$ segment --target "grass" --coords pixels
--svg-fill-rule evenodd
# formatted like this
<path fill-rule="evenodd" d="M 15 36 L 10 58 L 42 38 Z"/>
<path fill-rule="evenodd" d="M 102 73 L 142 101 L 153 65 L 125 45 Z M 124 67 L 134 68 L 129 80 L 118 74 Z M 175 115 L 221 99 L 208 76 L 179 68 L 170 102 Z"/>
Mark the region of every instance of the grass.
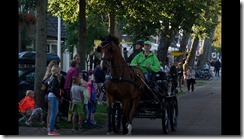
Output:
<path fill-rule="evenodd" d="M 95 112 L 95 117 L 96 125 L 100 125 L 101 126 L 105 125 L 105 124 L 107 120 L 107 115 L 105 114 L 107 114 L 106 110 L 107 106 L 106 104 L 100 104 L 102 105 L 97 105 L 96 114 Z M 68 122 L 68 121 L 62 118 L 60 120 L 59 127 L 65 129 L 72 129 L 72 122 Z M 35 127 L 41 127 L 45 126 L 46 128 L 46 124 L 42 125 L 40 125 L 34 120 L 33 119 L 33 124 L 30 126 Z M 21 120 L 23 121 L 19 122 L 19 126 L 28 126 L 25 124 L 25 120 Z M 94 126 L 90 125 L 92 126 L 85 126 L 85 128 L 94 128 Z M 84 118 L 84 115 L 83 116 Z"/>
<path fill-rule="evenodd" d="M 207 81 L 200 80 L 196 80 L 196 85 L 198 86 L 202 86 L 207 83 L 205 82 Z"/>

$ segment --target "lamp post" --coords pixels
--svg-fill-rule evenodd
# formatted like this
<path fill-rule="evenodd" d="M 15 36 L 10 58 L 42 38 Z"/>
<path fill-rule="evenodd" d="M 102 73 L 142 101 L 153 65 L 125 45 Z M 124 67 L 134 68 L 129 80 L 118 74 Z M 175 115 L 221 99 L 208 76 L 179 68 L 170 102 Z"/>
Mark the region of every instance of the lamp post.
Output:
<path fill-rule="evenodd" d="M 58 33 L 57 38 L 58 36 L 57 47 L 57 54 L 61 60 L 61 19 L 62 18 L 58 17 Z M 61 63 L 63 62 L 60 62 L 59 65 L 61 68 Z"/>

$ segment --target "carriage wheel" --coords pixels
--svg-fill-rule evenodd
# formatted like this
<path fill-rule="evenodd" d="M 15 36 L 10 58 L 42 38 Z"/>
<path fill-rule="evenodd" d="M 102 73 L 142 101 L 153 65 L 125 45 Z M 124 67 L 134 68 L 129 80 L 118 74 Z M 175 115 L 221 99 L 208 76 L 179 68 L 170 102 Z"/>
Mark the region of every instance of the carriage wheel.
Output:
<path fill-rule="evenodd" d="M 162 126 L 163 132 L 164 134 L 168 134 L 169 130 L 169 110 L 170 110 L 168 102 L 165 102 L 164 106 L 165 104 L 165 108 L 162 109 Z"/>
<path fill-rule="evenodd" d="M 170 122 L 171 128 L 172 131 L 176 131 L 178 122 L 178 105 L 176 100 L 175 99 L 170 107 L 170 116 L 169 114 L 170 118 Z"/>
<path fill-rule="evenodd" d="M 121 121 L 121 108 L 119 103 L 115 103 L 113 104 L 112 113 L 112 125 L 114 133 L 119 133 L 120 129 Z"/>

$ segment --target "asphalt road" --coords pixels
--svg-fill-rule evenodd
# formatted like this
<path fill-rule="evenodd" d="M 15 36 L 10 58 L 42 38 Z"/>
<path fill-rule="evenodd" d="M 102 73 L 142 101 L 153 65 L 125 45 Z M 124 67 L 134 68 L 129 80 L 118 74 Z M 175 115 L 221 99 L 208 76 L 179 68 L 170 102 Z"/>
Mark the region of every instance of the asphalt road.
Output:
<path fill-rule="evenodd" d="M 157 136 L 168 137 L 172 136 L 176 137 L 187 136 L 216 136 L 221 135 L 221 77 L 214 77 L 214 79 L 206 82 L 203 86 L 197 86 L 194 94 L 188 93 L 190 94 L 182 94 L 177 97 L 178 101 L 179 112 L 178 123 L 178 127 L 176 131 L 169 131 L 169 134 L 166 135 L 162 133 L 161 119 L 136 118 L 133 121 L 132 126 L 133 124 L 132 136 L 139 136 L 143 135 L 143 137 L 148 135 L 151 136 Z M 99 130 L 95 130 L 85 133 L 88 135 L 106 135 L 106 129 L 101 129 Z"/>
<path fill-rule="evenodd" d="M 167 136 L 176 136 L 193 135 L 200 136 L 205 135 L 209 136 L 214 135 L 221 135 L 221 77 L 216 77 L 211 81 L 207 82 L 204 86 L 200 86 L 195 89 L 195 94 L 182 94 L 177 97 L 178 101 L 179 111 L 178 123 L 178 127 L 176 131 L 170 131 Z M 163 135 L 162 130 L 161 119 L 152 120 L 150 119 L 134 119 L 133 124 L 133 135 Z"/>

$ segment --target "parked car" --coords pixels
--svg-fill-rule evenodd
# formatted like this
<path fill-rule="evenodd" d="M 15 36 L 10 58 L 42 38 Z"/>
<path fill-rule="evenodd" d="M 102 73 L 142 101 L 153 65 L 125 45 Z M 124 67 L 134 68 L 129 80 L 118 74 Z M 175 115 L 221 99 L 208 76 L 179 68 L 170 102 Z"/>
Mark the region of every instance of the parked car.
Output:
<path fill-rule="evenodd" d="M 24 64 L 35 65 L 35 58 L 36 52 L 34 51 L 22 51 L 24 52 L 19 52 L 19 64 Z M 55 54 L 49 53 L 47 53 L 47 66 L 50 61 L 55 60 L 59 63 L 60 62 L 60 58 Z"/>

